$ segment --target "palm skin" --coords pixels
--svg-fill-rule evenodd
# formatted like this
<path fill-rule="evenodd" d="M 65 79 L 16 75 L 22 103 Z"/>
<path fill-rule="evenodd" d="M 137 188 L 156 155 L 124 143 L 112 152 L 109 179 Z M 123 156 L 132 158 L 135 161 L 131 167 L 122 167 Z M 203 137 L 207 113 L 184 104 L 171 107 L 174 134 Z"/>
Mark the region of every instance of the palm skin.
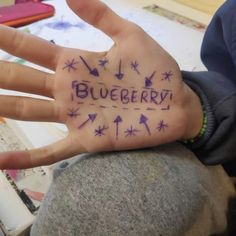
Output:
<path fill-rule="evenodd" d="M 19 46 L 14 49 L 13 54 L 18 55 L 54 70 L 55 74 L 48 74 L 17 65 L 4 64 L 4 66 L 15 70 L 26 76 L 37 78 L 39 82 L 35 82 L 29 87 L 30 79 L 19 83 L 13 82 L 17 76 L 13 73 L 11 82 L 6 83 L 5 78 L 0 79 L 3 88 L 16 90 L 43 95 L 52 98 L 53 100 L 24 99 L 0 97 L 8 105 L 13 103 L 16 107 L 10 109 L 0 108 L 0 114 L 14 119 L 58 122 L 63 123 L 68 127 L 69 133 L 65 139 L 49 146 L 27 151 L 4 153 L 0 155 L 0 168 L 25 168 L 42 165 L 47 165 L 80 153 L 104 151 L 134 149 L 154 146 L 180 139 L 194 137 L 198 132 L 202 119 L 191 121 L 191 117 L 201 117 L 200 102 L 194 93 L 183 83 L 180 71 L 174 59 L 140 28 L 134 24 L 126 21 L 113 13 L 109 8 L 98 0 L 84 1 L 67 0 L 69 5 L 81 18 L 103 31 L 115 41 L 114 46 L 107 52 L 96 53 L 50 45 L 32 38 L 30 42 L 38 45 L 39 49 L 47 45 L 49 57 L 45 62 L 44 58 L 48 57 L 46 53 L 35 52 L 33 56 L 26 50 L 22 50 Z M 3 39 L 0 45 L 4 50 L 12 52 L 12 50 Z M 8 34 L 14 34 L 12 30 L 6 28 L 0 29 Z M 197 108 L 194 113 L 188 108 L 193 105 Z"/>

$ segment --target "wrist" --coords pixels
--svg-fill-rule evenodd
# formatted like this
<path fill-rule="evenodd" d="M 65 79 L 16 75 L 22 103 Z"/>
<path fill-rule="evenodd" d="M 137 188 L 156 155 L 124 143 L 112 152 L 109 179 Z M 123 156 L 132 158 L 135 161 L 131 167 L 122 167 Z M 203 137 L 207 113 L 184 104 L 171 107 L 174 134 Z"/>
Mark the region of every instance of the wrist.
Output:
<path fill-rule="evenodd" d="M 189 87 L 186 84 L 186 95 L 185 104 L 186 124 L 186 128 L 182 138 L 182 140 L 186 140 L 192 142 L 201 137 L 206 129 L 207 117 L 200 99 L 196 93 Z"/>

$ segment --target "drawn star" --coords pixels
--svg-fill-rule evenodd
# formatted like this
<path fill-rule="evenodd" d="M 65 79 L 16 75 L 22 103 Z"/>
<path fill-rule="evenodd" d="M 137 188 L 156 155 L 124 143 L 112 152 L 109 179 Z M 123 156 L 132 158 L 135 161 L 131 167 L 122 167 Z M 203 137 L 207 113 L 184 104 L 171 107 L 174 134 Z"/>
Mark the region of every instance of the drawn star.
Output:
<path fill-rule="evenodd" d="M 173 74 L 170 70 L 169 72 L 166 72 L 161 75 L 163 75 L 163 79 L 162 80 L 172 81 L 170 80 L 173 78 L 170 78 L 174 75 Z"/>
<path fill-rule="evenodd" d="M 105 135 L 104 131 L 109 128 L 104 126 L 103 127 L 99 126 L 98 129 L 95 129 L 95 136 L 100 136 L 100 137 Z"/>
<path fill-rule="evenodd" d="M 168 128 L 168 124 L 167 124 L 163 122 L 165 121 L 161 120 L 158 125 L 157 129 L 159 132 L 164 131 L 165 131 L 166 128 Z"/>
<path fill-rule="evenodd" d="M 68 60 L 67 59 L 67 63 L 66 61 L 64 68 L 63 66 L 63 70 L 67 69 L 69 73 L 71 70 L 75 70 L 74 71 L 78 69 L 74 66 L 79 63 L 77 62 L 79 61 L 75 61 L 75 59 L 70 60 L 72 61 Z"/>
<path fill-rule="evenodd" d="M 156 72 L 157 71 L 154 71 L 151 76 L 147 77 L 145 77 L 145 87 L 147 88 L 152 86 L 153 84 L 152 80 Z"/>
<path fill-rule="evenodd" d="M 138 69 L 139 63 L 138 65 L 137 61 L 133 61 L 135 62 L 131 62 L 130 66 L 132 67 L 130 68 L 137 72 L 137 74 L 141 74 L 140 73 Z"/>
<path fill-rule="evenodd" d="M 76 108 L 72 108 L 67 110 L 69 111 L 67 115 L 72 118 L 78 118 L 76 117 L 80 115 L 78 112 L 80 108 L 74 109 Z"/>
<path fill-rule="evenodd" d="M 109 62 L 109 60 L 105 58 L 106 59 L 99 60 L 99 66 L 104 67 L 102 68 L 106 69 L 106 64 L 110 63 Z"/>
<path fill-rule="evenodd" d="M 128 128 L 124 133 L 126 134 L 125 138 L 126 137 L 136 136 L 136 133 L 140 131 L 138 130 L 133 128 L 131 124 L 131 126 L 129 130 Z"/>

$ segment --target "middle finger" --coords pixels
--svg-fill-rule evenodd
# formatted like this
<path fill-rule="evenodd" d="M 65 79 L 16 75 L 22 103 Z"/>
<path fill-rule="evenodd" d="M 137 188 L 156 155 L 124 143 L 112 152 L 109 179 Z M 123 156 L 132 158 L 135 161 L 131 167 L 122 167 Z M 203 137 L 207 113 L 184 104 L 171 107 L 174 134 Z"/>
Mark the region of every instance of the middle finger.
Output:
<path fill-rule="evenodd" d="M 45 96 L 52 98 L 53 98 L 53 83 L 52 74 L 47 73 L 42 71 L 31 68 L 26 66 L 11 62 L 0 61 L 0 88 L 5 89 L 35 94 Z"/>

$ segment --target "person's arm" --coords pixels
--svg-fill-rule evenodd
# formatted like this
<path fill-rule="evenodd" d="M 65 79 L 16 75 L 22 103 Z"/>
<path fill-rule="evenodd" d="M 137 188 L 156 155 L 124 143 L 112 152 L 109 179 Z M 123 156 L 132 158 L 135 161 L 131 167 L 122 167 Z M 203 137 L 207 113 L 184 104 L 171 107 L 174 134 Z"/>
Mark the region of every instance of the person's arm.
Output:
<path fill-rule="evenodd" d="M 12 54 L 51 69 L 54 73 L 47 73 L 14 63 L 0 62 L 0 88 L 20 91 L 42 95 L 52 99 L 38 99 L 26 97 L 0 96 L 0 115 L 14 119 L 38 121 L 44 121 L 64 123 L 68 128 L 69 132 L 66 138 L 46 147 L 30 150 L 4 153 L 0 154 L 0 168 L 25 168 L 53 163 L 80 153 L 144 148 L 183 139 L 194 138 L 198 133 L 202 124 L 202 110 L 200 100 L 195 94 L 182 80 L 182 76 L 178 66 L 174 59 L 138 26 L 119 17 L 101 1 L 93 0 L 67 0 L 73 11 L 88 23 L 101 30 L 114 40 L 114 45 L 109 51 L 97 53 L 57 46 L 31 35 L 6 27 L 0 26 L 0 48 Z"/>
<path fill-rule="evenodd" d="M 222 164 L 235 159 L 236 147 L 236 141 L 235 137 L 236 131 L 236 86 L 229 79 L 218 73 L 208 71 L 206 72 L 183 72 L 183 79 L 196 93 L 200 98 L 206 114 L 207 120 L 207 126 L 204 135 L 200 139 L 189 146 L 204 163 L 212 165 L 215 164 Z"/>
<path fill-rule="evenodd" d="M 221 6 L 214 16 L 205 34 L 201 51 L 201 56 L 204 63 L 208 70 L 208 72 L 193 73 L 183 72 L 184 81 L 199 95 L 206 111 L 207 121 L 207 127 L 204 136 L 197 142 L 191 145 L 190 146 L 204 163 L 209 164 L 228 163 L 224 165 L 230 174 L 234 168 L 235 170 L 235 158 L 236 144 L 235 135 L 236 131 L 235 127 L 236 121 L 236 114 L 235 110 L 236 104 L 236 22 L 236 14 L 235 16 L 236 7 L 235 0 L 228 0 Z M 234 159 L 234 162 L 228 162 Z M 234 170 L 234 175 L 236 174 Z"/>

